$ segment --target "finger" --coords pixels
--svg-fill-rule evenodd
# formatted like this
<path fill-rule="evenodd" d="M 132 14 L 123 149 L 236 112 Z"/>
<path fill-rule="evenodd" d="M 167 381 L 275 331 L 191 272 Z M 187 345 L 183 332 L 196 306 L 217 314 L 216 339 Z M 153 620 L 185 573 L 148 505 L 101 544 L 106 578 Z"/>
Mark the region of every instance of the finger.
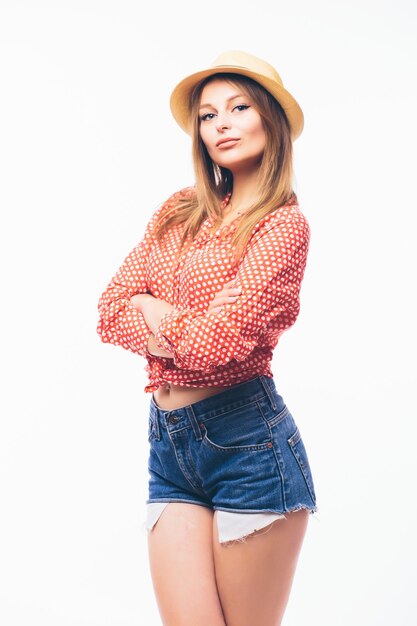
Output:
<path fill-rule="evenodd" d="M 223 306 L 215 306 L 217 307 L 210 308 L 208 309 L 208 313 L 218 313 L 223 310 Z"/>
<path fill-rule="evenodd" d="M 239 296 L 238 295 L 234 295 L 232 296 L 217 296 L 212 302 L 210 306 L 213 308 L 217 308 L 224 307 L 225 305 L 234 303 Z"/>
<path fill-rule="evenodd" d="M 222 306 L 235 302 L 235 301 L 238 296 L 236 295 L 232 296 L 223 296 L 217 299 L 216 300 L 216 307 L 218 306 Z"/>
<path fill-rule="evenodd" d="M 233 294 L 229 295 L 221 294 L 223 295 L 218 294 L 213 300 L 212 302 L 214 306 L 218 306 L 233 302 L 238 298 L 240 294 Z"/>
<path fill-rule="evenodd" d="M 229 295 L 236 295 L 242 292 L 240 287 L 232 287 L 230 288 L 225 288 L 220 291 L 217 295 L 222 295 L 220 296 Z"/>
<path fill-rule="evenodd" d="M 226 288 L 234 286 L 235 284 L 236 279 L 233 279 L 224 284 L 224 288 Z"/>

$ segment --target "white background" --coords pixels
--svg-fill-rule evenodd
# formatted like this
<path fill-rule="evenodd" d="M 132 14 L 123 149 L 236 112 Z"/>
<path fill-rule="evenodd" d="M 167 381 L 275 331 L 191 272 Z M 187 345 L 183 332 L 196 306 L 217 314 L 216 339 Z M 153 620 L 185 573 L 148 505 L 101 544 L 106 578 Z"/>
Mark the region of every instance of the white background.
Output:
<path fill-rule="evenodd" d="M 300 427 L 312 467 L 320 512 L 309 524 L 284 622 L 285 626 L 375 626 L 410 625 L 416 621 L 416 529 L 415 360 L 415 246 L 416 6 L 411 0 L 204 2 L 150 2 L 87 0 L 28 2 L 0 1 L 0 127 L 2 303 L 1 307 L 2 403 L 0 450 L 0 619 L 5 626 L 127 626 L 160 624 L 148 568 L 146 534 L 142 528 L 147 494 L 147 414 L 150 395 L 145 393 L 145 359 L 100 341 L 96 332 L 98 299 L 114 272 L 141 237 L 150 215 L 171 193 L 194 182 L 189 137 L 175 124 L 167 103 L 174 85 L 187 74 L 208 66 L 221 51 L 242 49 L 272 62 L 305 112 L 305 131 L 295 143 L 295 189 L 312 231 L 309 258 L 302 289 L 302 307 L 297 323 L 282 337 L 273 357 L 274 380 Z"/>

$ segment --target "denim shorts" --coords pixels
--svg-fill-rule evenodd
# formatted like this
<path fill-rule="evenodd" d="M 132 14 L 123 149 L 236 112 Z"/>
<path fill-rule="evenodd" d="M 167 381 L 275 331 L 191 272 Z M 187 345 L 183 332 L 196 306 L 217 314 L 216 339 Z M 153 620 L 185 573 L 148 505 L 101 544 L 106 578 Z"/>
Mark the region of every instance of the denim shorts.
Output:
<path fill-rule="evenodd" d="M 146 528 L 151 530 L 168 502 L 184 502 L 207 507 L 217 512 L 220 542 L 241 538 L 252 530 L 261 528 L 275 519 L 285 517 L 285 513 L 306 508 L 311 514 L 317 511 L 315 490 L 310 465 L 300 431 L 282 397 L 278 392 L 273 378 L 262 375 L 189 405 L 169 410 L 160 409 L 151 395 L 148 428 L 149 453 L 148 468 L 149 475 Z"/>

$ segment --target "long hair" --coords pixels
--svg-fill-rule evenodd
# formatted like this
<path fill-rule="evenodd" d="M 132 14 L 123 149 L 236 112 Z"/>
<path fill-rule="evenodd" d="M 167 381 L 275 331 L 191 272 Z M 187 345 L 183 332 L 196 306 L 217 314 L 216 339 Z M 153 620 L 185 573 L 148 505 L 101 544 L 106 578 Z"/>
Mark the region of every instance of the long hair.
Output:
<path fill-rule="evenodd" d="M 297 203 L 297 197 L 292 188 L 293 170 L 293 160 L 292 143 L 289 124 L 283 108 L 271 94 L 255 81 L 245 76 L 231 73 L 217 73 L 207 78 L 197 85 L 191 97 L 190 107 L 192 122 L 192 156 L 196 182 L 191 193 L 179 198 L 171 208 L 162 215 L 155 225 L 155 235 L 160 241 L 169 228 L 177 224 L 184 224 L 179 253 L 190 244 L 197 234 L 203 222 L 208 218 L 214 218 L 214 227 L 220 226 L 222 219 L 221 202 L 228 192 L 233 192 L 233 176 L 231 171 L 214 163 L 209 155 L 200 135 L 199 107 L 202 90 L 207 83 L 216 78 L 225 79 L 249 97 L 261 117 L 266 137 L 265 147 L 259 167 L 258 175 L 259 193 L 258 201 L 249 207 L 238 220 L 232 241 L 236 263 L 238 263 L 245 250 L 247 243 L 256 224 L 269 213 L 284 205 Z"/>

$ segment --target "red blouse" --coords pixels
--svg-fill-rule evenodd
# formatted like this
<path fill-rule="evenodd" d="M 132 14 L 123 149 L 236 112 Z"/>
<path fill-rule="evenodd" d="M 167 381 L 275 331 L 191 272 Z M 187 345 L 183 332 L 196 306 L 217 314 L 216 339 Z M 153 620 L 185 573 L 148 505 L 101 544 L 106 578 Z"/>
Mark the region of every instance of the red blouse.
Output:
<path fill-rule="evenodd" d="M 146 357 L 149 382 L 143 391 L 152 392 L 165 383 L 195 387 L 231 386 L 260 375 L 273 376 L 271 365 L 273 350 L 284 331 L 294 324 L 300 309 L 299 295 L 307 258 L 310 236 L 310 225 L 297 204 L 284 205 L 262 218 L 254 228 L 240 263 L 232 268 L 231 238 L 238 222 L 232 222 L 211 233 L 214 218 L 206 218 L 190 247 L 177 263 L 175 257 L 179 246 L 183 224 L 172 226 L 160 244 L 151 232 L 157 217 L 181 195 L 193 193 L 193 186 L 174 193 L 152 216 L 141 241 L 129 254 L 102 294 L 98 303 L 99 319 L 97 330 L 103 343 L 111 343 Z M 155 339 L 158 346 L 172 353 L 174 358 L 154 356 L 147 351 L 147 344 L 150 331 L 143 316 L 129 301 L 133 295 L 146 292 L 173 305 L 175 309 L 162 316 Z M 207 313 L 210 302 L 226 283 L 233 279 L 241 291 L 233 303 L 227 304 L 218 313 Z M 223 200 L 222 207 L 229 201 L 229 195 Z"/>

